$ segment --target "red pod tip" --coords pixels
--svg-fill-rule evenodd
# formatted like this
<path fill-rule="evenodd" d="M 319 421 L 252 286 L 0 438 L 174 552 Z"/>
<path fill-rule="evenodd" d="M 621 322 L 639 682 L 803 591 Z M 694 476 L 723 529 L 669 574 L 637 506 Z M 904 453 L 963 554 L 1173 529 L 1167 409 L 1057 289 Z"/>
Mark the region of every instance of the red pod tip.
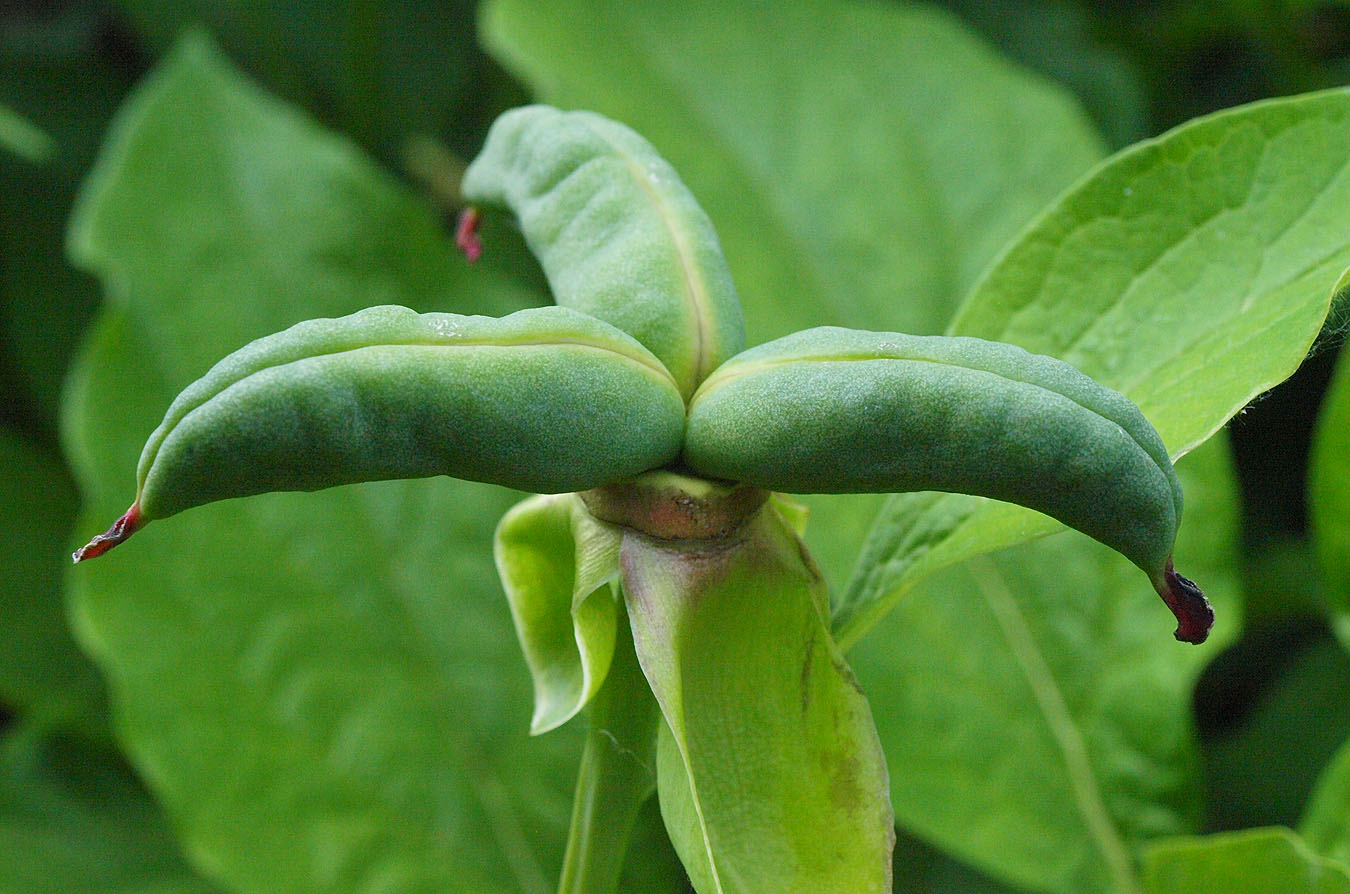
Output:
<path fill-rule="evenodd" d="M 133 504 L 105 533 L 96 536 L 87 544 L 73 554 L 73 561 L 77 564 L 85 560 L 98 557 L 124 541 L 142 527 L 145 521 L 141 514 L 139 504 Z"/>
<path fill-rule="evenodd" d="M 1177 640 L 1194 644 L 1203 643 L 1207 638 L 1215 618 L 1213 609 L 1201 590 L 1193 582 L 1174 571 L 1170 557 L 1166 563 L 1162 584 L 1158 589 L 1159 594 L 1177 619 L 1178 625 L 1174 635 Z"/>
<path fill-rule="evenodd" d="M 455 230 L 455 243 L 465 256 L 468 262 L 472 263 L 478 260 L 482 253 L 482 243 L 478 233 L 478 228 L 480 217 L 477 207 L 471 205 L 465 207 L 459 215 Z"/>

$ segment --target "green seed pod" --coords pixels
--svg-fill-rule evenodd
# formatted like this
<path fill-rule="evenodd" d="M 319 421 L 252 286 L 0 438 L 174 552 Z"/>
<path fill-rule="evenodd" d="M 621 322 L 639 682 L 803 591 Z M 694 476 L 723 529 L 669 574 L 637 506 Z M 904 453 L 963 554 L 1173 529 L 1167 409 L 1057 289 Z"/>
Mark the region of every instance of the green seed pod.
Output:
<path fill-rule="evenodd" d="M 416 313 L 404 307 L 374 307 L 343 318 L 312 320 L 256 341 L 225 358 L 175 400 L 141 455 L 136 503 L 109 533 L 76 556 L 77 560 L 101 553 L 145 523 L 207 502 L 271 491 L 309 491 L 352 482 L 445 475 L 540 492 L 566 492 L 599 486 L 669 462 L 678 454 L 683 424 L 683 402 L 664 366 L 635 340 L 609 325 L 565 308 L 528 309 L 502 318 Z"/>
<path fill-rule="evenodd" d="M 1203 640 L 1213 616 L 1195 586 L 1171 571 L 1171 554 L 1182 507 L 1181 489 L 1160 437 L 1132 402 L 1057 359 L 1031 354 L 1014 346 L 976 339 L 861 332 L 829 327 L 800 332 L 747 351 L 718 369 L 691 399 L 683 460 L 698 473 L 788 492 L 811 493 L 949 491 L 995 498 L 1037 509 L 1121 552 L 1144 570 L 1182 623 L 1176 636 L 1189 641 Z"/>
<path fill-rule="evenodd" d="M 518 218 L 528 244 L 541 263 L 558 304 L 583 311 L 628 332 L 662 360 L 687 398 L 711 371 L 744 348 L 744 323 L 732 280 L 710 220 L 677 175 L 648 142 L 628 128 L 590 112 L 561 112 L 546 106 L 530 106 L 506 112 L 493 124 L 482 152 L 466 171 L 461 189 L 467 200 L 507 206 Z"/>

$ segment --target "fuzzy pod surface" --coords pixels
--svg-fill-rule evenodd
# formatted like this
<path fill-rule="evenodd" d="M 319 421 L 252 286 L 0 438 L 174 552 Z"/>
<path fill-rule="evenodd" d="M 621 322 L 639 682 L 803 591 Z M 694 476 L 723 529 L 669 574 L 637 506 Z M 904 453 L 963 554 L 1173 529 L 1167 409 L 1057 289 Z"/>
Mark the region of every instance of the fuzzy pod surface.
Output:
<path fill-rule="evenodd" d="M 467 200 L 508 207 L 517 217 L 529 247 L 540 262 L 558 304 L 583 311 L 628 332 L 664 362 L 686 398 L 714 368 L 744 349 L 744 322 L 734 286 L 711 221 L 673 169 L 646 140 L 628 128 L 591 112 L 565 112 L 538 104 L 509 111 L 495 120 L 480 155 L 467 168 L 461 188 Z"/>
<path fill-rule="evenodd" d="M 1182 491 L 1161 438 L 1132 402 L 1061 361 L 1005 344 L 971 338 L 874 333 L 827 327 L 800 332 L 746 351 L 716 371 L 691 400 L 684 452 L 686 465 L 702 474 L 797 493 L 948 491 L 990 497 L 1034 508 L 1113 547 L 1159 581 L 1169 564 L 1182 507 Z"/>
<path fill-rule="evenodd" d="M 668 462 L 679 452 L 684 405 L 668 373 L 648 351 L 622 332 L 576 312 L 556 307 L 525 310 L 500 318 L 417 312 L 385 305 L 340 318 L 312 320 L 254 342 L 228 356 L 180 394 L 146 444 L 139 463 L 137 505 L 144 520 L 162 518 L 210 501 L 273 491 L 306 491 L 361 481 L 445 475 L 541 492 L 562 492 L 596 486 Z"/>

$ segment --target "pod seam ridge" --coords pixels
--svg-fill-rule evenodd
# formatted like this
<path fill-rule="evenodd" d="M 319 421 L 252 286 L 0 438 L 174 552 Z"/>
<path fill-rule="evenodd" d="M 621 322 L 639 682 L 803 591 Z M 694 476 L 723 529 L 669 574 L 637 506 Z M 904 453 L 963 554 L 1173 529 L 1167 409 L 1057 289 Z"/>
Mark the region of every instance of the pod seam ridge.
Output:
<path fill-rule="evenodd" d="M 721 377 L 710 378 L 703 384 L 714 387 L 741 378 L 752 373 L 800 363 L 815 363 L 819 364 L 888 361 L 923 363 L 960 369 L 989 375 L 1011 382 L 1028 386 L 1065 399 L 1115 426 L 1148 457 L 1153 464 L 1167 477 L 1167 470 L 1139 440 L 1119 422 L 1095 408 L 1055 389 L 1039 383 L 1016 378 L 978 366 L 967 366 L 950 362 L 919 357 L 882 357 L 860 354 L 855 356 L 845 355 L 798 357 L 748 365 L 744 370 L 734 370 Z M 690 399 L 688 415 L 692 413 L 702 391 L 703 387 Z"/>

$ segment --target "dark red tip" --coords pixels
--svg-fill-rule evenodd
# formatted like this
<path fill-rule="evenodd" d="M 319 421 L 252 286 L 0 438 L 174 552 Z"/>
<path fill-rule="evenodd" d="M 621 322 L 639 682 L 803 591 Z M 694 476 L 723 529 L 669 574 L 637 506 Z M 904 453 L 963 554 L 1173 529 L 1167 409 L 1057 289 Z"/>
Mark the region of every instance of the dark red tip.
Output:
<path fill-rule="evenodd" d="M 478 234 L 478 228 L 480 217 L 478 209 L 471 205 L 465 207 L 460 213 L 455 230 L 455 242 L 457 246 L 464 254 L 468 262 L 472 263 L 478 260 L 482 253 L 482 244 Z"/>
<path fill-rule="evenodd" d="M 1179 641 L 1195 644 L 1203 643 L 1207 638 L 1215 618 L 1213 609 L 1201 590 L 1191 581 L 1174 571 L 1170 557 L 1166 564 L 1164 576 L 1164 587 L 1159 588 L 1159 593 L 1179 622 L 1174 635 Z"/>
<path fill-rule="evenodd" d="M 85 560 L 98 557 L 124 541 L 142 527 L 145 521 L 142 516 L 138 504 L 133 504 L 107 531 L 95 537 L 87 544 L 73 554 L 73 561 L 77 564 Z"/>

